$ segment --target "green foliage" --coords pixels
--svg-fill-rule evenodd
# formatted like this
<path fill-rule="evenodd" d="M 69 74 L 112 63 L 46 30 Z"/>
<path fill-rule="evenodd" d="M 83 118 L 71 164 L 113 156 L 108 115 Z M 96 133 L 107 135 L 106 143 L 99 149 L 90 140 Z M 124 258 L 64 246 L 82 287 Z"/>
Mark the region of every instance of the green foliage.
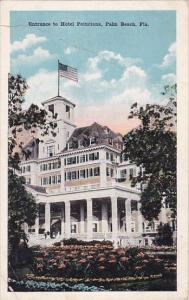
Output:
<path fill-rule="evenodd" d="M 132 186 L 139 184 L 142 192 L 141 201 L 142 206 L 141 211 L 145 218 L 151 220 L 158 217 L 162 206 L 162 197 L 167 202 L 172 210 L 174 217 L 176 213 L 176 130 L 176 85 L 172 86 L 173 87 L 166 86 L 163 94 L 169 97 L 169 102 L 166 106 L 160 105 L 150 105 L 148 104 L 144 107 L 138 107 L 138 103 L 134 103 L 131 108 L 130 118 L 137 118 L 141 121 L 141 125 L 124 136 L 124 144 L 125 148 L 124 153 L 125 157 L 138 166 L 140 166 L 140 172 L 136 177 L 132 179 Z"/>
<path fill-rule="evenodd" d="M 28 193 L 25 188 L 24 183 L 25 183 L 25 179 L 14 174 L 12 170 L 9 170 L 8 177 L 8 226 L 9 242 L 11 247 L 15 248 L 19 243 L 21 238 L 25 240 L 26 238 L 22 226 L 25 222 L 29 225 L 33 225 L 37 214 L 37 209 L 36 202 L 32 194 Z"/>
<path fill-rule="evenodd" d="M 23 110 L 24 96 L 28 88 L 26 81 L 19 75 L 14 76 L 9 73 L 8 84 L 8 90 L 9 94 L 8 103 L 9 107 L 8 116 L 9 131 L 8 148 L 9 155 L 8 165 L 9 169 L 8 178 L 9 181 L 8 186 L 8 222 L 9 244 L 9 249 L 12 256 L 14 251 L 18 246 L 21 239 L 26 240 L 26 237 L 22 228 L 23 224 L 33 225 L 37 214 L 37 208 L 35 200 L 32 194 L 28 193 L 25 188 L 25 181 L 23 177 L 20 177 L 15 174 L 15 170 L 19 170 L 20 157 L 18 152 L 22 152 L 26 155 L 28 153 L 24 153 L 23 144 L 17 144 L 18 135 L 24 130 L 30 130 L 30 132 L 35 133 L 37 129 L 41 129 L 44 134 L 48 133 L 49 129 L 53 130 L 56 126 L 54 122 L 48 123 L 48 115 L 46 111 L 33 104 L 27 109 Z M 15 147 L 21 151 L 16 152 Z M 56 119 L 57 115 L 52 117 Z M 41 141 L 37 140 L 38 144 Z"/>
<path fill-rule="evenodd" d="M 173 233 L 169 224 L 163 224 L 161 222 L 158 228 L 158 234 L 154 242 L 156 245 L 161 246 L 169 246 L 173 245 Z"/>
<path fill-rule="evenodd" d="M 48 115 L 47 111 L 43 109 L 38 107 L 38 105 L 31 104 L 31 106 L 27 109 L 23 110 L 24 96 L 28 88 L 29 88 L 25 80 L 19 75 L 14 76 L 10 74 L 9 75 L 8 87 L 9 95 L 8 103 L 9 107 L 8 112 L 9 120 L 8 118 L 9 130 L 9 138 L 8 142 L 9 158 L 9 167 L 15 169 L 19 169 L 19 158 L 18 153 L 15 152 L 15 147 L 18 146 L 23 153 L 24 154 L 23 146 L 22 142 L 17 144 L 17 140 L 18 134 L 24 130 L 30 130 L 34 135 L 37 129 L 40 129 L 42 137 L 51 131 L 52 135 L 57 135 L 54 131 L 57 125 L 53 120 L 57 119 L 57 115 L 51 116 L 51 121 L 48 119 Z M 36 142 L 41 142 L 38 138 Z"/>
<path fill-rule="evenodd" d="M 71 238 L 69 239 L 63 239 L 61 242 L 58 242 L 54 243 L 55 246 L 60 246 L 62 241 L 62 243 L 65 245 L 82 245 L 87 246 L 91 245 L 95 245 L 99 246 L 97 245 L 106 246 L 104 245 L 112 246 L 112 242 L 110 241 L 96 241 L 98 240 L 87 241 L 79 240 L 75 238 Z"/>

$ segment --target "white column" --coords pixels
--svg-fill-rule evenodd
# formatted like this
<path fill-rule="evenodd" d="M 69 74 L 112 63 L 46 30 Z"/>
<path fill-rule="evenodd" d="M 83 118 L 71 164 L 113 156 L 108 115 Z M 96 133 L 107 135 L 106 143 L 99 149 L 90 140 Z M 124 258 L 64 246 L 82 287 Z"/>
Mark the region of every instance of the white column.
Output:
<path fill-rule="evenodd" d="M 127 199 L 125 200 L 125 204 L 126 216 L 125 214 L 126 218 L 126 229 L 127 233 L 130 233 L 131 231 L 131 199 Z"/>
<path fill-rule="evenodd" d="M 107 202 L 102 202 L 102 207 L 101 205 L 102 212 L 101 210 L 102 214 L 102 231 L 103 233 L 107 233 L 108 231 L 108 209 Z"/>
<path fill-rule="evenodd" d="M 37 216 L 36 216 L 34 228 L 35 228 L 35 235 L 38 235 L 39 233 L 39 208 L 40 204 L 38 202 L 37 205 Z"/>
<path fill-rule="evenodd" d="M 35 235 L 38 235 L 39 233 L 39 217 L 38 214 L 35 220 Z"/>
<path fill-rule="evenodd" d="M 117 203 L 117 197 L 112 197 L 111 200 L 112 217 L 112 238 L 115 243 L 117 240 L 118 223 L 118 218 Z"/>
<path fill-rule="evenodd" d="M 91 240 L 92 238 L 92 223 L 93 219 L 92 208 L 92 199 L 87 199 L 87 239 Z"/>
<path fill-rule="evenodd" d="M 71 234 L 70 230 L 71 232 L 70 228 L 71 230 L 70 225 L 71 225 L 70 222 L 70 201 L 66 202 L 65 203 L 65 228 L 66 238 L 70 238 L 70 232 Z"/>
<path fill-rule="evenodd" d="M 63 237 L 65 233 L 65 211 L 63 205 L 61 208 L 61 236 Z"/>
<path fill-rule="evenodd" d="M 82 202 L 80 202 L 80 233 L 84 233 L 84 203 Z"/>
<path fill-rule="evenodd" d="M 142 224 L 143 220 L 141 210 L 140 212 L 141 207 L 141 203 L 139 202 L 137 203 L 138 213 L 138 221 L 137 219 L 138 223 L 138 232 L 141 233 L 143 232 L 143 228 Z"/>
<path fill-rule="evenodd" d="M 50 220 L 51 222 L 50 218 L 51 220 L 50 215 L 50 203 L 46 202 L 48 203 L 45 203 L 45 232 L 49 232 L 50 234 Z"/>

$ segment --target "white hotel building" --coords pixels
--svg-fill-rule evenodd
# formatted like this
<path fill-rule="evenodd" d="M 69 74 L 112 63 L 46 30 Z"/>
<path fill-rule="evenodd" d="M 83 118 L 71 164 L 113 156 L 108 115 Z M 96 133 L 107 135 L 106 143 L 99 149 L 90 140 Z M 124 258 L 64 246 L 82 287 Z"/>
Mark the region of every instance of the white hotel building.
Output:
<path fill-rule="evenodd" d="M 157 228 L 160 222 L 174 224 L 169 208 L 163 207 L 158 219 L 150 224 L 142 216 L 140 212 L 140 189 L 131 187 L 131 178 L 137 174 L 138 170 L 136 166 L 123 159 L 121 153 L 123 146 L 121 135 L 115 133 L 106 126 L 102 126 L 96 123 L 86 127 L 76 128 L 74 121 L 74 104 L 63 97 L 58 96 L 43 102 L 44 108 L 54 114 L 58 114 L 56 121 L 56 136 L 49 134 L 42 137 L 44 143 L 37 143 L 37 139 L 33 138 L 25 145 L 26 156 L 21 158 L 21 175 L 25 177 L 28 191 L 32 192 L 38 204 L 39 213 L 34 226 L 30 227 L 26 226 L 28 234 L 34 237 L 44 237 L 44 233 L 61 238 L 76 238 L 84 240 L 111 240 L 118 245 L 145 245 L 150 244 L 157 233 Z"/>

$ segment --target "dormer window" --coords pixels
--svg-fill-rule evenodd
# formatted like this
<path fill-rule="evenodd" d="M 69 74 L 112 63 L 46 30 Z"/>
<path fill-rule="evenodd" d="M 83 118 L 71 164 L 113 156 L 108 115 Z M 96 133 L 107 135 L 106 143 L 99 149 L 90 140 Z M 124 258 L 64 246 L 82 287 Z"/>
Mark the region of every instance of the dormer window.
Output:
<path fill-rule="evenodd" d="M 53 145 L 49 146 L 47 146 L 47 155 L 48 157 L 52 157 L 55 153 L 55 146 Z"/>
<path fill-rule="evenodd" d="M 51 111 L 54 116 L 54 104 L 52 104 L 48 106 L 48 111 L 49 109 L 50 113 Z"/>
<path fill-rule="evenodd" d="M 90 139 L 90 145 L 95 144 L 96 143 L 96 139 L 97 138 L 93 137 L 91 138 Z"/>
<path fill-rule="evenodd" d="M 110 131 L 109 128 L 104 128 L 104 130 L 105 134 L 109 134 Z"/>
<path fill-rule="evenodd" d="M 68 149 L 73 149 L 73 144 L 74 143 L 71 142 L 67 143 L 67 149 L 70 150 Z"/>

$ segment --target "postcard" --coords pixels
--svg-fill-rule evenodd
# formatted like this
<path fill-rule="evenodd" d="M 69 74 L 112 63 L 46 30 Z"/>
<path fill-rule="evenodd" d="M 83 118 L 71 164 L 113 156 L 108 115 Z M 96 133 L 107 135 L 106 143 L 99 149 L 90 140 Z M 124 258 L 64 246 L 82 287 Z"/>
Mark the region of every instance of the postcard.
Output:
<path fill-rule="evenodd" d="M 185 1 L 1 1 L 1 46 L 0 50 L 1 66 L 1 228 L 1 299 L 38 299 L 42 297 L 70 299 L 100 298 L 147 299 L 187 299 L 188 293 L 188 103 L 188 7 Z"/>

